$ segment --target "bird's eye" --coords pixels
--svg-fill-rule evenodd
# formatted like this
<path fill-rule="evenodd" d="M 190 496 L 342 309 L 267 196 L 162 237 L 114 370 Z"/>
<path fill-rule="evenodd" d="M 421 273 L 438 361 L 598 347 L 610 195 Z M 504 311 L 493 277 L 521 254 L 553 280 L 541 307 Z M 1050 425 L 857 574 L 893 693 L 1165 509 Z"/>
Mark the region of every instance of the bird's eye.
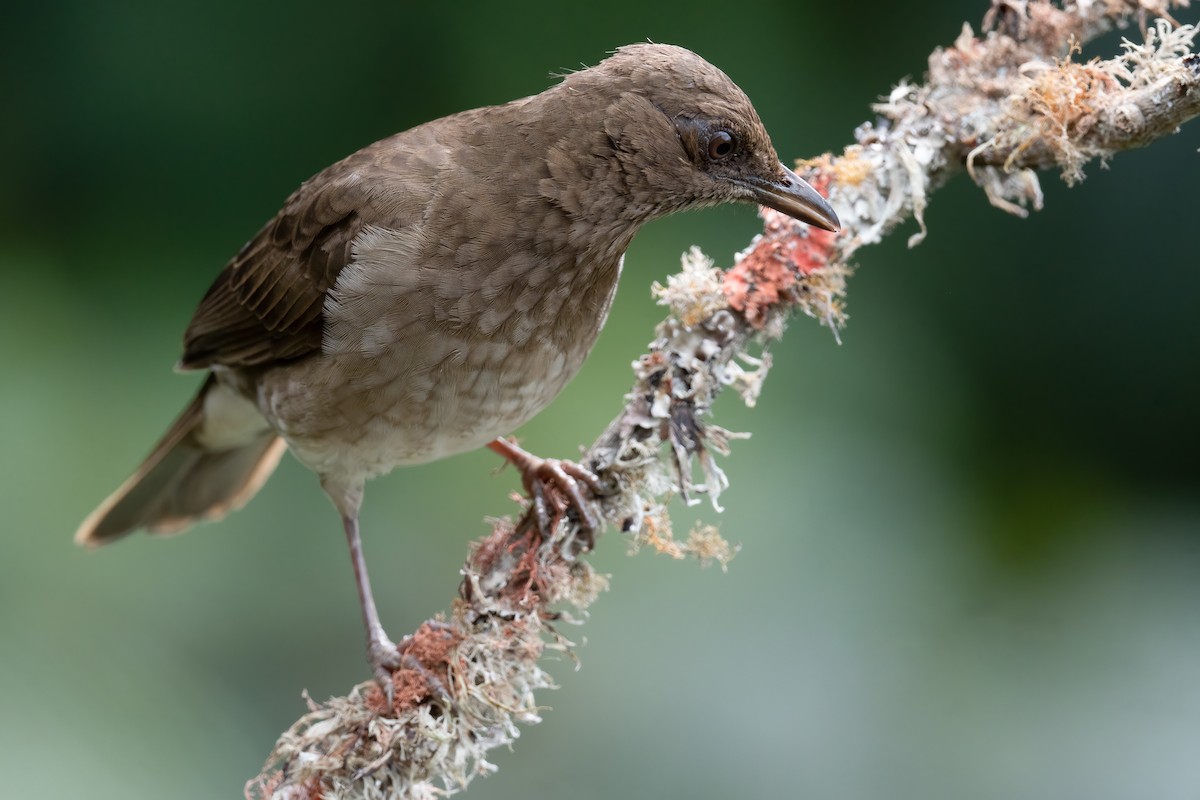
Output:
<path fill-rule="evenodd" d="M 736 149 L 736 141 L 732 134 L 724 130 L 719 130 L 710 137 L 708 143 L 708 154 L 711 159 L 716 160 L 723 160 L 733 155 Z"/>

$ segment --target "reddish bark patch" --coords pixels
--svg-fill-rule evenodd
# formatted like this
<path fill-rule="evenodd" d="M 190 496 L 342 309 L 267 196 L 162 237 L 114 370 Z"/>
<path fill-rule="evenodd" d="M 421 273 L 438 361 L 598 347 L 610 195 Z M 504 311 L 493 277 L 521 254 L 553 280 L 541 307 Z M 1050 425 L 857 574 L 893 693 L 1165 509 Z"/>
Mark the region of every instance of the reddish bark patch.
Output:
<path fill-rule="evenodd" d="M 729 306 L 743 315 L 749 324 L 757 328 L 763 327 L 770 309 L 782 302 L 795 303 L 795 293 L 791 291 L 799 279 L 827 266 L 838 234 L 801 223 L 777 211 L 763 208 L 760 213 L 764 220 L 764 232 L 736 266 L 726 272 L 723 287 Z M 827 194 L 829 177 L 819 174 L 809 181 L 821 194 Z"/>
<path fill-rule="evenodd" d="M 470 559 L 477 571 L 481 574 L 487 574 L 498 568 L 500 564 L 501 557 L 507 553 L 511 544 L 514 532 L 514 527 L 508 519 L 498 519 L 493 522 L 492 532 L 478 543 L 473 552 Z"/>
<path fill-rule="evenodd" d="M 381 715 L 397 715 L 416 706 L 444 690 L 449 691 L 449 668 L 454 651 L 461 641 L 461 636 L 443 624 L 426 622 L 401 647 L 407 663 L 417 662 L 411 666 L 402 666 L 392 673 L 392 701 L 389 706 L 386 694 L 377 686 L 370 686 L 364 694 L 363 703 L 368 710 Z"/>
<path fill-rule="evenodd" d="M 428 669 L 432 670 L 439 669 L 444 670 L 449 663 L 451 651 L 461 642 L 461 637 L 444 624 L 426 622 L 421 625 L 407 644 L 406 652 Z"/>
<path fill-rule="evenodd" d="M 418 705 L 433 694 L 434 690 L 430 685 L 424 674 L 417 670 L 403 667 L 392 673 L 393 693 L 392 712 L 397 715 Z"/>

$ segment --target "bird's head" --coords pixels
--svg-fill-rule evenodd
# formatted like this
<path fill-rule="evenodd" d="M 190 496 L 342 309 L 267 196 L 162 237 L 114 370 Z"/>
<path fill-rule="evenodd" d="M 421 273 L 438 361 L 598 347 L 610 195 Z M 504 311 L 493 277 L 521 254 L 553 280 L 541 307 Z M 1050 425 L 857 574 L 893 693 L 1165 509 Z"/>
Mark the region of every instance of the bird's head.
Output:
<path fill-rule="evenodd" d="M 840 224 L 834 210 L 810 185 L 781 163 L 762 122 L 746 94 L 718 68 L 683 47 L 653 44 L 625 45 L 597 66 L 568 76 L 562 87 L 581 96 L 604 101 L 602 147 L 612 149 L 624 189 L 636 211 L 647 211 L 649 217 L 690 207 L 728 202 L 749 202 L 764 205 L 821 228 L 837 230 Z"/>

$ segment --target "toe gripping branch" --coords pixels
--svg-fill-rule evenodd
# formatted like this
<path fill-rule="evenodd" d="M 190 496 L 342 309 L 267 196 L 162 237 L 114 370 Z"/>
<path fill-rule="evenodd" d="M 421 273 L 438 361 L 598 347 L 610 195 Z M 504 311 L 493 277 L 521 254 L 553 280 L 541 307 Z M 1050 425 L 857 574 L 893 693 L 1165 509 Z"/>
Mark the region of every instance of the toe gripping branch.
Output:
<path fill-rule="evenodd" d="M 575 523 L 579 544 L 578 550 L 589 551 L 594 547 L 595 535 L 601 523 L 591 501 L 604 494 L 603 485 L 595 473 L 577 463 L 566 460 L 540 458 L 519 447 L 513 440 L 498 438 L 488 446 L 502 456 L 520 472 L 524 488 L 530 499 L 529 509 L 517 526 L 518 533 L 535 522 L 538 534 L 545 540 L 551 539 L 558 524 L 564 517 Z"/>

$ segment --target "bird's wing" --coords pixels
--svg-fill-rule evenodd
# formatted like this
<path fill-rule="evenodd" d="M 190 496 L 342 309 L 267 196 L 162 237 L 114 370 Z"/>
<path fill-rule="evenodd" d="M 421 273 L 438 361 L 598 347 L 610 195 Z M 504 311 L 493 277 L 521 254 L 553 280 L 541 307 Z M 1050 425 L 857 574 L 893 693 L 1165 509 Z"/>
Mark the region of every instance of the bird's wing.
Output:
<path fill-rule="evenodd" d="M 293 193 L 279 213 L 252 238 L 223 270 L 198 307 L 184 336 L 184 352 L 179 364 L 182 369 L 203 369 L 217 364 L 238 367 L 264 366 L 294 360 L 321 351 L 323 331 L 323 310 L 327 294 L 352 256 L 352 244 L 367 225 L 399 229 L 419 221 L 431 183 L 428 179 L 436 170 L 436 141 L 400 140 L 401 134 L 363 149 L 314 176 Z"/>

